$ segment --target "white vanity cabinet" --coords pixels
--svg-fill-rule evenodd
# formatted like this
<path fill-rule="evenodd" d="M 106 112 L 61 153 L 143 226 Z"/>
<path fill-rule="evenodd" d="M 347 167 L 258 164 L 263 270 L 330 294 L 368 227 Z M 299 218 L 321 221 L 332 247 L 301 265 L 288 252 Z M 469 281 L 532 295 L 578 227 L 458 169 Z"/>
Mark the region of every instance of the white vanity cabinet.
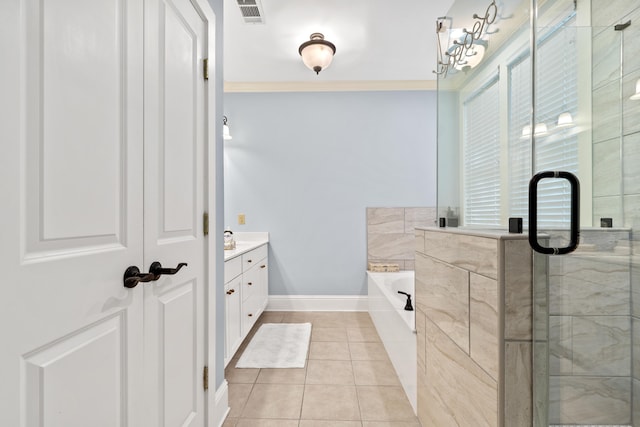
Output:
<path fill-rule="evenodd" d="M 233 356 L 242 342 L 249 332 L 257 319 L 265 309 L 268 301 L 268 247 L 267 243 L 250 246 L 241 251 L 237 250 L 225 259 L 225 318 L 226 322 L 225 331 L 225 367 Z"/>

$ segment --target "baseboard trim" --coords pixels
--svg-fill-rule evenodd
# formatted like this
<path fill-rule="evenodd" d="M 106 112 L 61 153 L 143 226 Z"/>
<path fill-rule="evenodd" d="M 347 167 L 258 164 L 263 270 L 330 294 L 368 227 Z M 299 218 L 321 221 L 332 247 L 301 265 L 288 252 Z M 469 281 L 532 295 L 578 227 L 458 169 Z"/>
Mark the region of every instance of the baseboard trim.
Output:
<path fill-rule="evenodd" d="M 286 296 L 276 295 L 270 295 L 268 301 L 266 311 L 368 311 L 368 297 L 365 295 L 290 295 Z"/>
<path fill-rule="evenodd" d="M 222 383 L 218 388 L 215 393 L 215 406 L 213 409 L 213 417 L 211 425 L 218 427 L 221 427 L 226 419 L 230 409 L 228 401 L 228 382 L 224 379 Z"/>

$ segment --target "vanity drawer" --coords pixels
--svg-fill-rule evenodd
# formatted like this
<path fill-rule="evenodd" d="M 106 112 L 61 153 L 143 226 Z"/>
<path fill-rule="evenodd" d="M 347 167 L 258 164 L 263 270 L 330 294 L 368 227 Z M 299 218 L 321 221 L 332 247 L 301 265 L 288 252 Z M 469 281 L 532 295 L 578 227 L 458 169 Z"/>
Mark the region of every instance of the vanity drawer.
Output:
<path fill-rule="evenodd" d="M 242 271 L 244 272 L 248 270 L 254 266 L 258 264 L 258 262 L 262 260 L 267 257 L 268 251 L 268 246 L 265 244 L 243 255 L 242 256 Z"/>
<path fill-rule="evenodd" d="M 224 262 L 224 282 L 226 283 L 233 279 L 242 273 L 242 258 L 239 256 L 228 260 Z"/>

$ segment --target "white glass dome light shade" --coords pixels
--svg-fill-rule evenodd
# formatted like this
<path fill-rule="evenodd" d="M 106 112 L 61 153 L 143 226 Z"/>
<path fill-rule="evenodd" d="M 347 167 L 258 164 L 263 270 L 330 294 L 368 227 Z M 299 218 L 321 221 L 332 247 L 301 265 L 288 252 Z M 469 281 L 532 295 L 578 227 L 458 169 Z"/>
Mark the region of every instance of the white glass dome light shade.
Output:
<path fill-rule="evenodd" d="M 640 79 L 638 79 L 636 83 L 636 90 L 635 94 L 630 97 L 630 100 L 640 100 Z"/>
<path fill-rule="evenodd" d="M 303 62 L 308 68 L 316 72 L 316 74 L 325 69 L 331 64 L 336 48 L 334 44 L 328 41 L 324 40 L 324 35 L 320 33 L 314 33 L 310 35 L 310 40 L 299 46 L 299 54 L 302 56 Z"/>
<path fill-rule="evenodd" d="M 575 125 L 574 124 L 573 119 L 571 113 L 567 112 L 563 112 L 565 113 L 561 113 L 558 117 L 557 124 L 556 126 L 559 128 L 567 127 Z"/>

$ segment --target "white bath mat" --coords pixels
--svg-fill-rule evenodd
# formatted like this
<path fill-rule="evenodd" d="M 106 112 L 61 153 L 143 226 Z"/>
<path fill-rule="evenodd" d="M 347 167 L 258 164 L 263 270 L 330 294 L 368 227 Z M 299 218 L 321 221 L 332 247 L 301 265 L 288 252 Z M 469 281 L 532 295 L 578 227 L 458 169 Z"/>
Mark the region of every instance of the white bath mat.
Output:
<path fill-rule="evenodd" d="M 291 324 L 279 323 L 267 323 L 262 325 L 254 336 L 237 363 L 235 368 L 304 368 L 311 332 L 311 323 L 295 323 Z"/>

